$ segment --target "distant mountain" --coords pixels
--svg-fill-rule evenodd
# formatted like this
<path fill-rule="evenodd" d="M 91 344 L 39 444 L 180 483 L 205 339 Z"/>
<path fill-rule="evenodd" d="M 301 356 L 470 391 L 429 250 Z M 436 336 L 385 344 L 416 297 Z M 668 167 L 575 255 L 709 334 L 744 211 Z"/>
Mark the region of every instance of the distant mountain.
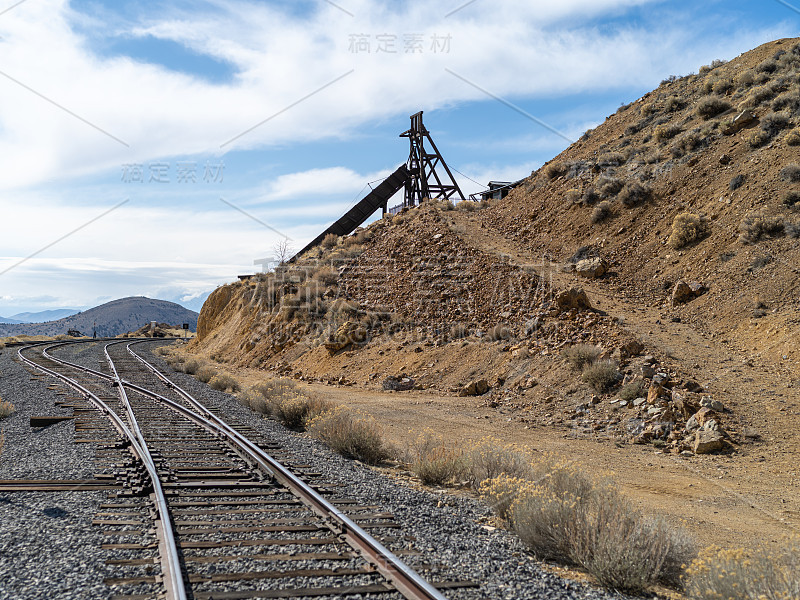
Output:
<path fill-rule="evenodd" d="M 13 323 L 41 323 L 53 321 L 74 315 L 80 312 L 78 309 L 56 309 L 37 312 L 24 312 L 13 315 L 8 319 L 0 318 L 0 322 Z"/>
<path fill-rule="evenodd" d="M 191 330 L 196 330 L 198 313 L 171 302 L 143 297 L 130 297 L 112 301 L 91 309 L 60 319 L 42 323 L 20 324 L 0 324 L 0 336 L 33 335 L 53 335 L 64 334 L 71 329 L 77 330 L 90 337 L 95 329 L 98 337 L 110 337 L 136 330 L 152 321 L 177 325 L 188 323 Z"/>
<path fill-rule="evenodd" d="M 23 323 L 26 321 L 17 320 L 13 318 L 0 316 L 0 324 L 18 324 Z"/>

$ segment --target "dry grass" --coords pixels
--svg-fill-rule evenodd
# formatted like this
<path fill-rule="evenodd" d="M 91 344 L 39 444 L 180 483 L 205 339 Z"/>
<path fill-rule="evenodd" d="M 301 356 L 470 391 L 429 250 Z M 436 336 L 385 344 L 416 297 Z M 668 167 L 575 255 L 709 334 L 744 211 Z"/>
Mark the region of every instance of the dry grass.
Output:
<path fill-rule="evenodd" d="M 298 431 L 304 431 L 311 420 L 322 413 L 332 409 L 333 405 L 329 402 L 315 396 L 305 393 L 294 381 L 287 379 L 268 379 L 253 386 L 239 394 L 236 399 L 241 403 L 255 411 L 268 416 L 278 421 L 288 428 Z"/>
<path fill-rule="evenodd" d="M 614 386 L 619 377 L 619 371 L 617 365 L 612 361 L 598 361 L 585 368 L 581 376 L 582 380 L 588 384 L 596 391 L 600 393 L 606 392 Z"/>
<path fill-rule="evenodd" d="M 573 465 L 546 460 L 532 468 L 535 478 L 525 479 L 503 475 L 485 482 L 481 487 L 482 494 L 492 503 L 494 510 L 537 556 L 583 567 L 603 585 L 619 590 L 640 592 L 657 583 L 678 586 L 681 565 L 692 556 L 692 545 L 682 531 L 672 529 L 662 520 L 643 517 L 608 481 L 591 477 Z"/>
<path fill-rule="evenodd" d="M 581 370 L 597 361 L 602 351 L 599 347 L 587 344 L 577 344 L 564 349 L 561 353 L 562 357 L 573 367 L 578 370 Z"/>
<path fill-rule="evenodd" d="M 646 393 L 645 387 L 642 381 L 636 381 L 623 385 L 618 394 L 621 399 L 627 402 L 631 401 L 641 396 Z"/>
<path fill-rule="evenodd" d="M 567 172 L 567 167 L 565 164 L 558 162 L 552 162 L 544 167 L 544 173 L 547 178 L 551 180 L 555 179 L 566 174 Z"/>
<path fill-rule="evenodd" d="M 783 168 L 780 172 L 780 177 L 785 181 L 791 183 L 795 183 L 800 182 L 800 166 L 796 163 L 790 163 Z"/>
<path fill-rule="evenodd" d="M 208 385 L 213 389 L 225 392 L 236 392 L 241 388 L 238 382 L 232 375 L 225 373 L 218 373 L 209 380 Z"/>
<path fill-rule="evenodd" d="M 681 128 L 678 124 L 666 123 L 656 127 L 653 134 L 653 138 L 658 142 L 664 142 L 674 137 L 681 132 Z"/>
<path fill-rule="evenodd" d="M 800 598 L 800 538 L 795 537 L 789 539 L 782 552 L 775 554 L 763 549 L 722 549 L 718 547 L 712 547 L 702 551 L 686 570 L 685 590 L 688 597 L 694 600 L 708 600 L 729 599 L 758 600 L 763 599 L 786 600 Z"/>
<path fill-rule="evenodd" d="M 14 405 L 10 402 L 0 399 L 0 419 L 6 418 L 12 414 L 15 410 Z"/>
<path fill-rule="evenodd" d="M 680 249 L 705 237 L 709 231 L 709 227 L 707 219 L 697 214 L 687 212 L 678 214 L 673 221 L 671 234 L 668 240 L 668 244 L 675 249 Z"/>
<path fill-rule="evenodd" d="M 353 411 L 343 406 L 338 406 L 333 409 L 322 413 L 308 423 L 307 430 L 310 434 L 324 443 L 334 451 L 345 457 L 359 460 L 367 464 L 378 464 L 387 459 L 390 453 L 383 440 L 378 426 L 373 417 L 359 412 Z"/>
<path fill-rule="evenodd" d="M 790 131 L 784 138 L 785 143 L 790 146 L 796 146 L 800 145 L 800 128 L 796 128 Z"/>
<path fill-rule="evenodd" d="M 339 237 L 332 233 L 328 233 L 322 240 L 321 244 L 324 249 L 330 249 L 336 246 L 338 243 Z"/>

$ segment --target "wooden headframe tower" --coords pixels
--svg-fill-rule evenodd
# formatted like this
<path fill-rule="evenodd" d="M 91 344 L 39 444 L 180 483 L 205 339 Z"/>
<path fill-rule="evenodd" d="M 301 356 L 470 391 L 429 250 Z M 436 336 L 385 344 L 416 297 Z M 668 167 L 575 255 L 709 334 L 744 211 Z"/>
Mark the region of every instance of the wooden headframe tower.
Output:
<path fill-rule="evenodd" d="M 420 204 L 427 199 L 449 200 L 454 197 L 461 200 L 465 199 L 449 168 L 437 148 L 429 132 L 425 127 L 422 120 L 423 110 L 410 117 L 411 121 L 411 128 L 400 136 L 409 138 L 410 146 L 409 158 L 406 166 L 411 175 L 410 179 L 406 181 L 403 207 L 407 208 Z M 426 150 L 425 144 L 427 140 L 432 152 Z"/>

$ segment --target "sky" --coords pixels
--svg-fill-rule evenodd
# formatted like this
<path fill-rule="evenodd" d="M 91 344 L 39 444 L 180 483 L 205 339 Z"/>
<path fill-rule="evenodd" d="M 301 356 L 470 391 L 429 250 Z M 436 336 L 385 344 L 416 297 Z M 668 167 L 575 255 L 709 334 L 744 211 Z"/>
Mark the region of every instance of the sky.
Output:
<path fill-rule="evenodd" d="M 423 109 L 426 125 L 466 195 L 479 191 L 488 181 L 523 179 L 623 104 L 636 100 L 671 75 L 687 75 L 716 59 L 730 59 L 769 40 L 800 35 L 800 1 L 566 0 L 545 2 L 514 0 L 302 0 L 240 1 L 0 0 L 0 208 L 5 216 L 0 237 L 0 316 L 58 308 L 84 309 L 120 297 L 140 295 L 174 301 L 197 310 L 206 294 L 240 274 L 256 272 L 283 239 L 297 251 L 407 159 L 409 116 Z"/>

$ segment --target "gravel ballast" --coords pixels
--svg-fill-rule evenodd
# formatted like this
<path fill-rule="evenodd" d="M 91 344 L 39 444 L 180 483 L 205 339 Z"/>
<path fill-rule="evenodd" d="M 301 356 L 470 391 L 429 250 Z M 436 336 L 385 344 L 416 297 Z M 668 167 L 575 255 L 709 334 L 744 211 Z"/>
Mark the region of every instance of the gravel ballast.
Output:
<path fill-rule="evenodd" d="M 419 551 L 422 555 L 403 558 L 412 566 L 418 566 L 428 580 L 470 580 L 480 584 L 480 588 L 449 590 L 442 593 L 450 599 L 596 599 L 621 598 L 625 596 L 561 578 L 543 570 L 511 533 L 484 525 L 492 518 L 490 508 L 470 498 L 411 488 L 356 461 L 346 460 L 306 435 L 297 434 L 239 404 L 233 396 L 215 391 L 188 375 L 173 372 L 159 357 L 149 354 L 144 343 L 134 347 L 196 398 L 228 416 L 233 421 L 253 427 L 263 436 L 287 449 L 294 461 L 313 464 L 327 483 L 340 486 L 342 496 L 393 514 L 401 527 L 397 540 L 388 543 L 391 550 L 407 549 Z M 108 573 L 103 563 L 110 555 L 99 548 L 104 541 L 97 528 L 90 525 L 99 504 L 107 498 L 105 492 L 0 494 L 0 599 L 111 597 L 113 591 L 101 582 Z M 51 380 L 32 381 L 24 367 L 10 360 L 13 349 L 5 349 L 0 357 L 0 396 L 14 403 L 18 411 L 0 424 L 6 431 L 6 447 L 0 460 L 0 479 L 70 478 L 92 478 L 92 446 L 72 443 L 72 423 L 44 428 L 32 437 L 27 418 L 37 414 L 59 414 L 52 403 L 60 397 L 47 388 Z M 98 357 L 85 345 L 72 351 L 64 349 L 57 354 L 98 369 Z"/>

